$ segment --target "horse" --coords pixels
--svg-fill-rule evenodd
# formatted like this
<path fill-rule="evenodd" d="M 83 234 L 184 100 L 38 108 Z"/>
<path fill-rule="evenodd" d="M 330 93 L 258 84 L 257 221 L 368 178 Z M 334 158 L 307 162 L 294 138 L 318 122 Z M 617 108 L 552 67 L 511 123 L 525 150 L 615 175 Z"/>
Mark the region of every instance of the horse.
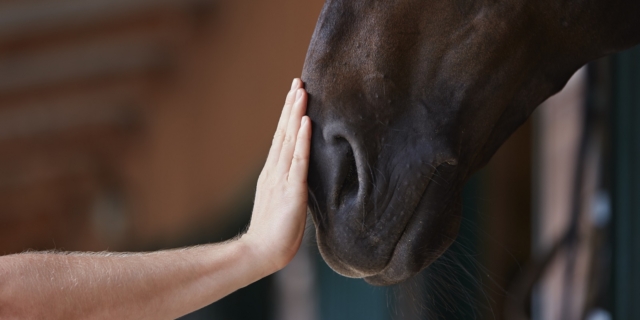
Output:
<path fill-rule="evenodd" d="M 500 146 L 529 116 L 539 104 L 562 89 L 574 72 L 590 61 L 640 44 L 640 1 L 630 0 L 514 0 L 508 1 L 434 0 L 326 0 L 311 40 L 302 75 L 309 97 L 307 113 L 314 122 L 308 180 L 310 209 L 315 226 L 317 243 L 322 257 L 333 270 L 346 277 L 362 278 L 372 285 L 390 285 L 402 282 L 424 269 L 444 253 L 456 238 L 461 218 L 460 196 L 462 187 L 472 174 L 485 165 Z"/>

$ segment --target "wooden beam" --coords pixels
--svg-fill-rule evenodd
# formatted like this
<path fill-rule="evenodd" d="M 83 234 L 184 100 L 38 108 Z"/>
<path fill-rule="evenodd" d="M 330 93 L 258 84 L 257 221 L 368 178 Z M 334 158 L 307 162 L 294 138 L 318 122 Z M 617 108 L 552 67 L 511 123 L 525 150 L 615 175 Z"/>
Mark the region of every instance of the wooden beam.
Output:
<path fill-rule="evenodd" d="M 210 6 L 213 0 L 50 0 L 48 1 L 27 2 L 19 1 L 0 4 L 0 42 L 12 39 L 36 34 L 81 27 L 110 20 L 157 10 L 175 10 Z"/>
<path fill-rule="evenodd" d="M 11 93 L 68 82 L 110 77 L 126 74 L 159 70 L 169 67 L 172 59 L 166 44 L 147 38 L 133 37 L 129 39 L 118 39 L 110 41 L 101 40 L 90 44 L 83 44 L 45 52 L 40 52 L 33 54 L 12 56 L 0 60 L 0 96 Z"/>
<path fill-rule="evenodd" d="M 0 112 L 0 143 L 16 139 L 39 135 L 50 135 L 62 131 L 85 127 L 129 127 L 135 125 L 139 118 L 134 97 L 130 96 L 101 94 L 103 95 L 90 95 L 60 99 L 56 101 L 41 102 L 15 107 L 3 108 Z"/>

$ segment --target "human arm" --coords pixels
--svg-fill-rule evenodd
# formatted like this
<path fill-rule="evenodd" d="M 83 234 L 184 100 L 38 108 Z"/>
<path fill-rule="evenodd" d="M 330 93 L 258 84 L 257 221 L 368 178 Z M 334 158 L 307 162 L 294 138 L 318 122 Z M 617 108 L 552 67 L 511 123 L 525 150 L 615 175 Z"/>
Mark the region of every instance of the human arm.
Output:
<path fill-rule="evenodd" d="M 0 319 L 35 319 L 173 319 L 214 302 L 228 294 L 282 268 L 292 259 L 300 245 L 305 224 L 307 195 L 306 178 L 311 129 L 310 122 L 304 115 L 306 108 L 306 96 L 300 80 L 295 80 L 288 95 L 267 161 L 259 179 L 252 221 L 246 234 L 236 240 L 190 248 L 149 253 L 122 254 L 52 253 L 27 253 L 0 257 Z M 296 92 L 300 94 L 300 99 L 295 99 Z"/>

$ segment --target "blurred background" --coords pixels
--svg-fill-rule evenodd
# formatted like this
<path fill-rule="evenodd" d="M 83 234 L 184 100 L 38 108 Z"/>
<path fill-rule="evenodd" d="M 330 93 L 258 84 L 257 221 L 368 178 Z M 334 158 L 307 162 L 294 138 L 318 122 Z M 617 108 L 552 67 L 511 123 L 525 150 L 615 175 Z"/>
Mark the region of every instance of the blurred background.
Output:
<path fill-rule="evenodd" d="M 148 251 L 221 241 L 233 237 L 245 228 L 251 215 L 256 180 L 266 156 L 284 98 L 292 79 L 300 75 L 306 52 L 323 0 L 272 0 L 0 0 L 0 255 L 33 250 L 96 251 Z M 483 170 L 470 180 L 463 195 L 464 217 L 459 239 L 441 260 L 407 283 L 389 288 L 372 287 L 362 281 L 337 276 L 319 257 L 310 224 L 301 250 L 289 267 L 183 319 L 351 319 L 504 319 L 503 312 L 510 304 L 523 309 L 535 319 L 640 319 L 640 234 L 640 169 L 640 49 L 592 63 L 576 74 L 564 91 L 541 106 L 530 120 L 515 133 Z M 579 232 L 542 267 L 532 293 L 518 297 L 518 278 L 527 273 L 528 261 L 545 256 L 571 226 Z"/>

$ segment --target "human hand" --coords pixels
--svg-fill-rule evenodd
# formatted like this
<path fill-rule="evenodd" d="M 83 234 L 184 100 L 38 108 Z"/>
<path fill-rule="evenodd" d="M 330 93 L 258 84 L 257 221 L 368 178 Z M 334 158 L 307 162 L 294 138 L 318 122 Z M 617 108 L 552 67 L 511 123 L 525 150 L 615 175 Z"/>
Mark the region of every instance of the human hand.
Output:
<path fill-rule="evenodd" d="M 295 79 L 287 96 L 267 160 L 258 180 L 254 207 L 250 227 L 241 240 L 248 244 L 259 260 L 269 262 L 270 272 L 275 272 L 288 264 L 299 249 L 305 227 L 308 195 L 307 190 L 307 178 L 311 131 L 311 121 L 305 116 L 307 101 L 307 94 L 300 79 Z"/>

